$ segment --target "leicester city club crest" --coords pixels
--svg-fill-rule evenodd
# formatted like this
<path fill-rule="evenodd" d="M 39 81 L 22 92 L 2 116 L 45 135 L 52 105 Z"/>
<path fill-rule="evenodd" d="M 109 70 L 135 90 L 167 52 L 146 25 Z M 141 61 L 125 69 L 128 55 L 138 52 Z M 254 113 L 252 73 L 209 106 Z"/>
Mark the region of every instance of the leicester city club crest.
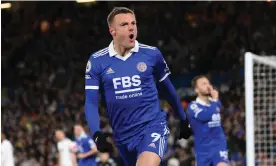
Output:
<path fill-rule="evenodd" d="M 147 65 L 143 62 L 139 62 L 137 65 L 137 67 L 138 71 L 143 72 L 145 72 L 147 68 Z"/>

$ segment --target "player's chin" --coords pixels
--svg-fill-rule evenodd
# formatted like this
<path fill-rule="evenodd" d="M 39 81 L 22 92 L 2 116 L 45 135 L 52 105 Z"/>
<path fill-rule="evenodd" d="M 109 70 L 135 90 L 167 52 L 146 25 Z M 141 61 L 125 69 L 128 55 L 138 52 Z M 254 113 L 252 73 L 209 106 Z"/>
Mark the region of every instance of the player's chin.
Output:
<path fill-rule="evenodd" d="M 129 41 L 127 45 L 128 45 L 128 48 L 133 48 L 135 45 L 135 41 L 136 40 L 132 41 L 133 40 Z"/>

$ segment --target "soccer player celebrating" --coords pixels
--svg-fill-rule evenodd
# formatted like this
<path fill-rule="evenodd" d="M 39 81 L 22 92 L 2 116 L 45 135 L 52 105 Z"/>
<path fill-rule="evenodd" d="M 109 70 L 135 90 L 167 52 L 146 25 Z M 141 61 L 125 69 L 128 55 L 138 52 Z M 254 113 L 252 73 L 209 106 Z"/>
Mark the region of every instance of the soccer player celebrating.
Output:
<path fill-rule="evenodd" d="M 189 104 L 188 110 L 188 114 L 191 127 L 192 128 L 195 140 L 195 146 L 196 160 L 197 166 L 227 166 L 229 162 L 228 159 L 227 144 L 225 135 L 223 130 L 221 124 L 220 110 L 222 106 L 221 102 L 219 100 L 219 95 L 218 91 L 213 88 L 210 82 L 206 76 L 198 76 L 193 79 L 192 85 L 194 89 L 197 94 L 197 99 Z"/>
<path fill-rule="evenodd" d="M 95 144 L 95 143 L 90 136 L 86 134 L 82 126 L 80 125 L 75 125 L 74 128 L 74 133 L 76 138 L 75 140 L 77 144 L 78 148 L 77 155 L 78 162 L 78 166 L 97 166 L 96 160 L 97 148 Z"/>
<path fill-rule="evenodd" d="M 111 147 L 106 138 L 100 131 L 98 107 L 98 93 L 100 88 L 104 96 L 107 108 L 106 110 L 112 127 L 116 145 L 121 156 L 126 166 L 158 166 L 160 163 L 166 150 L 169 131 L 166 119 L 166 113 L 161 110 L 155 80 L 157 81 L 161 89 L 167 100 L 181 121 L 181 129 L 179 133 L 179 138 L 189 138 L 190 134 L 186 116 L 175 90 L 168 77 L 170 73 L 169 69 L 160 51 L 155 47 L 150 46 L 138 43 L 136 39 L 137 35 L 137 29 L 135 15 L 133 11 L 127 8 L 121 7 L 116 7 L 108 16 L 107 20 L 110 34 L 112 35 L 113 39 L 109 46 L 91 55 L 87 64 L 86 70 L 85 83 L 86 96 L 85 109 L 86 119 L 88 123 L 99 151 L 103 152 L 108 151 Z"/>
<path fill-rule="evenodd" d="M 75 166 L 77 165 L 76 161 L 76 157 L 72 150 L 72 148 L 73 142 L 65 136 L 65 133 L 61 130 L 56 130 L 55 135 L 56 138 L 58 142 L 57 146 L 58 150 L 58 166 Z"/>

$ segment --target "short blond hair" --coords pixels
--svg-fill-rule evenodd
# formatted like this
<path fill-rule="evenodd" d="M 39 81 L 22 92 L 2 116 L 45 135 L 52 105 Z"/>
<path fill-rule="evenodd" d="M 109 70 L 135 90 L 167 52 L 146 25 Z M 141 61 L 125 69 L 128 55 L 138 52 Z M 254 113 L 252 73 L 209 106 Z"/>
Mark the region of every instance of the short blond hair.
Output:
<path fill-rule="evenodd" d="M 115 16 L 119 14 L 125 14 L 129 13 L 135 15 L 133 10 L 130 9 L 125 7 L 114 7 L 113 9 L 109 14 L 107 18 L 107 22 L 109 27 L 111 25 L 113 21 Z"/>

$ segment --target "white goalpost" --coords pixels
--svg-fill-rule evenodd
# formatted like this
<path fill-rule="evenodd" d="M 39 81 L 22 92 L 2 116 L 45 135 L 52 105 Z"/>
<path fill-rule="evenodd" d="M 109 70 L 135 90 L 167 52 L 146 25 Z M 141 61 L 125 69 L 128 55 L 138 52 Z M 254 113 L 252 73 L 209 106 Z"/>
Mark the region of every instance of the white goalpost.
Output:
<path fill-rule="evenodd" d="M 245 55 L 245 100 L 246 122 L 246 156 L 247 166 L 276 166 L 276 56 L 261 56 L 248 52 Z"/>

